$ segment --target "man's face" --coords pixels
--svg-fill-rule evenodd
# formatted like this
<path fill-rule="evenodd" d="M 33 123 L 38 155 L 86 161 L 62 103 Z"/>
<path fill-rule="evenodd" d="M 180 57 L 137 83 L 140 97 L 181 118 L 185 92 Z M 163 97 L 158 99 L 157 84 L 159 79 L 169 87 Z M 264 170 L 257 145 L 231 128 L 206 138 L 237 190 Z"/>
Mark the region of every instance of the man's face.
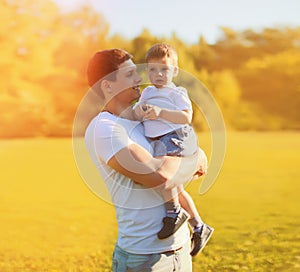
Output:
<path fill-rule="evenodd" d="M 141 81 L 141 78 L 137 72 L 136 67 L 136 66 L 131 59 L 124 62 L 119 66 L 119 69 L 120 70 L 116 71 L 116 81 L 114 81 L 110 82 L 114 93 L 114 95 L 117 99 L 122 101 L 123 102 L 127 101 L 131 102 L 139 98 L 140 96 L 140 92 L 139 85 Z"/>
<path fill-rule="evenodd" d="M 176 76 L 177 68 L 178 67 L 172 66 L 171 60 L 169 58 L 163 57 L 165 58 L 157 58 L 151 59 L 147 65 L 147 74 L 151 83 L 158 88 L 161 88 L 169 85 L 172 81 L 174 76 Z"/>

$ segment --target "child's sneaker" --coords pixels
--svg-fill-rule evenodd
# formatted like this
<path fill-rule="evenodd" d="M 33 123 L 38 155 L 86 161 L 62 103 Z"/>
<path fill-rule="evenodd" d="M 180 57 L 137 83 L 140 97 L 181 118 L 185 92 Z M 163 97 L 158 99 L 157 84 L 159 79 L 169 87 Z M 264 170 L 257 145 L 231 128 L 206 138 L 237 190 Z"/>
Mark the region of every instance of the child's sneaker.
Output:
<path fill-rule="evenodd" d="M 200 229 L 195 231 L 192 236 L 192 249 L 190 253 L 191 256 L 194 256 L 203 250 L 203 249 L 212 235 L 214 231 L 215 230 L 211 227 L 205 224 L 203 224 L 203 225 Z"/>
<path fill-rule="evenodd" d="M 157 235 L 159 239 L 164 239 L 170 236 L 176 232 L 183 224 L 184 223 L 188 220 L 189 216 L 187 212 L 183 209 L 181 208 L 178 214 L 175 218 L 169 217 L 167 216 L 163 218 L 163 226 L 161 230 L 159 231 Z"/>

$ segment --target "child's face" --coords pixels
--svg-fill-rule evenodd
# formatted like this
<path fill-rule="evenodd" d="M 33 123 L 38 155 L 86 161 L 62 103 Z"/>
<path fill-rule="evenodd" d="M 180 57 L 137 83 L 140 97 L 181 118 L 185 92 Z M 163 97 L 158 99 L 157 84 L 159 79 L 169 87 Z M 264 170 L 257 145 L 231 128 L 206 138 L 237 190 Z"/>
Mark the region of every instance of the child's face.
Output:
<path fill-rule="evenodd" d="M 147 74 L 151 83 L 158 88 L 161 88 L 167 86 L 172 82 L 173 78 L 177 75 L 178 69 L 177 67 L 172 65 L 172 60 L 168 58 L 164 57 L 165 58 L 158 58 L 150 59 L 148 63 L 147 64 Z"/>

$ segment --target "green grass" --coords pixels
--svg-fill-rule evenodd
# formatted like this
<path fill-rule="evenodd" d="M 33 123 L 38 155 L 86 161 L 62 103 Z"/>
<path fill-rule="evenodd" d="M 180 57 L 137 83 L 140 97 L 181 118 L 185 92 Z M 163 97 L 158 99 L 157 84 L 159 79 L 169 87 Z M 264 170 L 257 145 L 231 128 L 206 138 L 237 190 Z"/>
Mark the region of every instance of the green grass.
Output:
<path fill-rule="evenodd" d="M 0 140 L 0 159 L 1 163 L 0 184 L 0 272 L 50 271 L 74 272 L 81 271 L 110 271 L 112 249 L 117 235 L 114 207 L 95 196 L 87 187 L 79 175 L 73 158 L 72 143 L 70 139 L 28 139 L 26 140 Z M 194 199 L 204 220 L 215 228 L 215 233 L 202 253 L 193 259 L 194 271 L 268 271 L 300 271 L 300 207 L 299 203 L 300 179 L 299 161 L 300 147 L 299 133 L 284 132 L 272 133 L 258 133 L 252 132 L 242 133 L 232 132 L 228 134 L 225 162 L 217 181 L 205 195 L 199 195 L 200 180 L 190 184 L 187 189 Z M 204 149 L 209 150 L 209 137 L 203 137 Z"/>

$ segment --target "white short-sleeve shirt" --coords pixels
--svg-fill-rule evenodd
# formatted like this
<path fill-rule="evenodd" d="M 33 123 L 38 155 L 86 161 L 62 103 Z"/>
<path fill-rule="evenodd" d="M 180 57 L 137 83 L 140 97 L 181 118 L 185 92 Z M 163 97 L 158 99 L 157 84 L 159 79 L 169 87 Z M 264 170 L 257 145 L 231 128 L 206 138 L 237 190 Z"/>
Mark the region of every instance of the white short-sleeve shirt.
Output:
<path fill-rule="evenodd" d="M 151 146 L 144 134 L 144 130 L 143 126 L 140 122 L 119 118 L 107 112 L 102 112 L 91 121 L 86 131 L 85 138 L 86 147 L 90 155 L 109 191 L 116 210 L 118 225 L 118 246 L 130 253 L 146 254 L 157 253 L 179 248 L 184 245 L 189 238 L 189 231 L 186 224 L 182 227 L 172 236 L 166 239 L 159 240 L 156 235 L 162 226 L 162 220 L 166 213 L 163 200 L 160 194 L 153 189 L 147 188 L 134 182 L 129 178 L 119 173 L 106 164 L 117 152 L 133 143 L 139 144 L 151 153 L 152 151 Z"/>

